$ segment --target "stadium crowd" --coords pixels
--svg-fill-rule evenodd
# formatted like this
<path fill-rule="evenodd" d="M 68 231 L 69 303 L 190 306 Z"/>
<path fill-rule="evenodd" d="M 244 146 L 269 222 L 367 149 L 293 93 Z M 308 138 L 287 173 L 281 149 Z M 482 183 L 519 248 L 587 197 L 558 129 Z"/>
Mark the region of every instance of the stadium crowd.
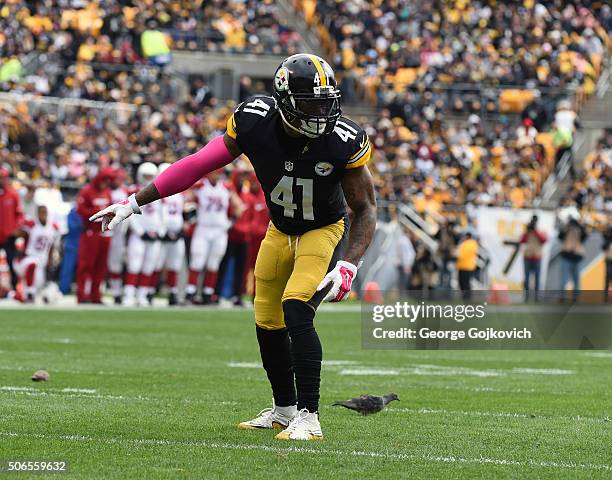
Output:
<path fill-rule="evenodd" d="M 457 246 L 459 232 L 474 224 L 474 206 L 487 205 L 519 208 L 532 206 L 545 179 L 565 151 L 571 151 L 572 137 L 579 122 L 569 103 L 552 101 L 545 89 L 579 86 L 590 92 L 607 48 L 612 21 L 608 5 L 586 8 L 581 1 L 505 2 L 494 9 L 486 1 L 433 2 L 352 0 L 340 3 L 323 0 L 297 2 L 299 7 L 318 15 L 334 40 L 334 63 L 344 74 L 343 94 L 350 99 L 359 76 L 376 91 L 373 98 L 381 108 L 374 119 L 356 119 L 365 126 L 375 150 L 372 163 L 383 219 L 393 219 L 398 201 L 411 206 L 432 225 L 431 234 L 455 241 L 443 258 Z M 164 71 L 173 37 L 174 47 L 228 52 L 293 53 L 301 39 L 284 22 L 274 1 L 152 2 L 81 2 L 77 0 L 22 2 L 8 0 L 0 10 L 0 87 L 15 96 L 0 107 L 0 167 L 15 181 L 28 218 L 36 218 L 38 203 L 62 202 L 62 191 L 81 189 L 111 167 L 136 182 L 138 169 L 145 161 L 157 167 L 187 155 L 225 129 L 225 122 L 236 103 L 218 101 L 202 76 L 183 78 Z M 610 139 L 608 135 L 587 159 L 567 200 L 598 220 L 610 211 Z M 476 89 L 473 95 L 453 94 L 439 86 L 458 83 L 494 86 L 519 84 L 539 88 L 545 93 L 514 104 L 515 115 L 496 115 L 492 122 L 481 113 L 504 110 L 499 92 Z M 439 272 L 440 284 L 448 284 L 448 269 L 413 237 L 417 270 Z M 61 109 L 38 102 L 19 101 L 20 94 L 109 102 L 110 110 L 78 104 Z M 16 65 L 33 52 L 58 60 L 62 68 L 52 72 L 42 66 L 26 77 Z M 250 171 L 245 162 L 226 178 L 238 197 L 254 182 L 243 178 Z M 266 93 L 264 85 L 245 76 L 240 81 L 240 101 L 253 94 Z M 243 242 L 230 232 L 228 255 L 242 259 L 251 257 Z M 472 112 L 465 123 L 447 117 L 450 111 Z M 147 289 L 160 284 L 155 271 L 147 273 Z M 244 281 L 235 280 L 230 298 L 243 289 Z M 426 274 L 411 277 L 429 286 Z M 208 294 L 218 279 L 208 277 Z M 61 228 L 64 235 L 68 232 L 72 216 Z M 81 295 L 83 301 L 98 301 L 94 298 Z M 227 269 L 227 261 L 215 268 Z M 233 278 L 244 279 L 244 271 Z"/>
<path fill-rule="evenodd" d="M 468 0 L 444 2 L 404 0 L 367 2 L 359 0 L 340 2 L 332 0 L 304 0 L 296 2 L 310 24 L 320 23 L 329 34 L 329 47 L 337 51 L 333 60 L 337 68 L 379 83 L 377 79 L 385 79 L 386 83 L 403 86 L 413 84 L 429 87 L 437 83 L 475 83 L 489 85 L 521 85 L 545 87 L 558 87 L 584 85 L 588 91 L 592 91 L 612 30 L 612 11 L 605 2 L 542 0 L 495 2 L 483 0 Z"/>
<path fill-rule="evenodd" d="M 78 61 L 108 63 L 141 63 L 162 53 L 169 53 L 162 45 L 176 36 L 175 48 L 212 51 L 290 54 L 295 52 L 302 39 L 288 25 L 274 1 L 236 0 L 150 2 L 142 0 L 124 1 L 85 2 L 80 0 L 30 1 L 9 0 L 3 3 L 0 13 L 0 82 L 10 73 L 18 73 L 21 63 L 30 52 L 60 56 L 68 65 Z M 10 61 L 10 66 L 3 72 L 4 64 Z"/>

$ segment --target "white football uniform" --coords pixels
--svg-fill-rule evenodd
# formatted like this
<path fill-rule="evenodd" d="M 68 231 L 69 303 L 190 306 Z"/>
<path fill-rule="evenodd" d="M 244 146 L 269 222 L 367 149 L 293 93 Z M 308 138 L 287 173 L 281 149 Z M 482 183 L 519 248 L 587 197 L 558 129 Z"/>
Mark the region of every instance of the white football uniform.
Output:
<path fill-rule="evenodd" d="M 38 220 L 31 220 L 27 219 L 24 223 L 21 228 L 28 233 L 28 238 L 25 251 L 25 256 L 15 264 L 15 269 L 20 277 L 24 277 L 29 266 L 34 265 L 35 270 L 33 290 L 25 293 L 33 293 L 44 285 L 45 281 L 45 271 L 48 264 L 50 250 L 60 237 L 60 228 L 56 223 L 48 221 L 46 225 L 42 225 Z"/>
<path fill-rule="evenodd" d="M 127 222 L 122 222 L 112 231 L 112 237 L 109 249 L 108 262 L 108 269 L 111 274 L 121 274 L 123 270 L 123 264 L 125 253 L 126 244 Z M 124 188 L 113 189 L 111 194 L 112 198 L 112 203 L 119 203 L 128 199 L 128 191 Z"/>
<path fill-rule="evenodd" d="M 178 236 L 178 240 L 172 241 L 168 240 L 162 241 L 161 251 L 156 270 L 160 271 L 165 268 L 171 271 L 177 271 L 181 268 L 185 255 L 185 243 L 182 236 L 184 221 L 183 217 L 184 197 L 181 193 L 161 199 L 162 209 L 162 218 L 168 234 L 174 234 Z"/>
<path fill-rule="evenodd" d="M 130 227 L 131 233 L 128 242 L 128 250 L 127 269 L 129 273 L 149 275 L 153 273 L 158 263 L 161 247 L 161 242 L 159 239 L 165 235 L 166 230 L 162 216 L 162 205 L 160 200 L 141 206 L 142 214 L 138 215 L 132 215 L 130 218 Z M 158 239 L 151 241 L 141 238 L 147 233 L 152 233 L 156 235 Z"/>
<path fill-rule="evenodd" d="M 231 191 L 223 182 L 219 181 L 213 186 L 208 180 L 204 180 L 203 186 L 196 191 L 198 203 L 197 222 L 191 243 L 190 269 L 197 271 L 209 271 L 214 272 L 218 271 L 220 263 L 226 251 L 228 239 L 228 230 L 231 225 L 229 214 Z"/>

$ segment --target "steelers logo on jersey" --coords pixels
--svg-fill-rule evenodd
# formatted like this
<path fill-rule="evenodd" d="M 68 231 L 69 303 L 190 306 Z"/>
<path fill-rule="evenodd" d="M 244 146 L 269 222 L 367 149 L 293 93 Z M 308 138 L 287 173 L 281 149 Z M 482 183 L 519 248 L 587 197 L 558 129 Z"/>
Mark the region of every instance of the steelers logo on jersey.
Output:
<path fill-rule="evenodd" d="M 323 176 L 327 176 L 331 174 L 333 170 L 333 166 L 331 163 L 327 162 L 318 162 L 315 166 L 315 171 L 318 175 Z"/>

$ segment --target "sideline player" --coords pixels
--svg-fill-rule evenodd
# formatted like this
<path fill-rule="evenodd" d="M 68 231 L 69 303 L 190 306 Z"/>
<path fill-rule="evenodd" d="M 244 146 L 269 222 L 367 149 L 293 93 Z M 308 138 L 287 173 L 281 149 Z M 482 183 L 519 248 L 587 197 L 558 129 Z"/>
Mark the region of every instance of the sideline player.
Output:
<path fill-rule="evenodd" d="M 123 306 L 146 306 L 150 304 L 149 295 L 153 288 L 154 273 L 161 250 L 161 239 L 165 233 L 161 210 L 161 201 L 155 201 L 143 206 L 143 215 L 130 218 L 130 233 L 127 248 L 127 272 L 125 280 Z M 138 167 L 137 174 L 137 183 L 141 188 L 153 180 L 157 174 L 157 168 L 152 162 L 145 162 Z"/>
<path fill-rule="evenodd" d="M 120 304 L 122 297 L 122 288 L 123 284 L 122 280 L 126 245 L 126 239 L 128 226 L 127 223 L 114 230 L 110 243 L 108 258 L 109 284 L 112 297 L 113 296 L 115 304 Z M 124 170 L 119 168 L 115 168 L 113 178 L 111 181 L 111 197 L 113 203 L 119 203 L 127 200 L 129 194 L 125 182 L 126 175 Z"/>
<path fill-rule="evenodd" d="M 183 215 L 184 205 L 184 195 L 180 193 L 161 199 L 162 209 L 162 216 L 163 222 L 166 228 L 166 234 L 161 240 L 162 244 L 158 264 L 155 274 L 156 284 L 162 270 L 166 269 L 166 283 L 169 291 L 168 304 L 173 306 L 178 304 L 177 294 L 178 272 L 180 271 L 185 255 L 185 244 L 183 236 L 184 219 Z M 163 173 L 170 165 L 169 163 L 163 163 L 158 168 L 159 174 Z"/>
<path fill-rule="evenodd" d="M 102 222 L 102 229 L 113 229 L 123 220 L 142 211 L 141 206 L 186 189 L 210 171 L 223 167 L 243 153 L 249 158 L 264 192 L 272 221 L 261 245 L 255 268 L 256 286 L 255 310 L 256 332 L 264 368 L 272 387 L 274 403 L 254 419 L 240 424 L 241 428 L 285 428 L 275 438 L 287 440 L 317 440 L 323 437 L 318 415 L 322 349 L 314 324 L 315 311 L 322 300 L 340 301 L 348 296 L 360 261 L 375 232 L 376 210 L 373 182 L 366 165 L 371 156 L 371 145 L 363 129 L 340 113 L 340 95 L 333 70 L 322 58 L 308 54 L 298 54 L 285 59 L 273 75 L 274 97 L 257 97 L 240 104 L 228 121 L 225 134 L 215 138 L 199 151 L 175 163 L 149 185 L 129 198 L 129 204 L 113 204 L 91 217 Z M 350 209 L 351 223 L 348 227 L 346 203 Z M 348 245 L 343 249 L 347 233 Z"/>
<path fill-rule="evenodd" d="M 48 208 L 42 204 L 37 207 L 37 217 L 34 219 L 26 219 L 21 226 L 19 234 L 27 238 L 25 252 L 25 256 L 15 264 L 15 270 L 24 283 L 24 303 L 33 303 L 36 295 L 43 286 L 46 280 L 46 271 L 49 260 L 52 256 L 54 247 L 57 243 L 60 237 L 60 232 L 59 227 L 56 223 L 48 221 Z"/>
<path fill-rule="evenodd" d="M 186 301 L 193 304 L 200 273 L 204 272 L 202 303 L 207 304 L 212 303 L 220 263 L 227 249 L 228 231 L 231 225 L 230 214 L 231 207 L 242 209 L 239 199 L 235 200 L 235 193 L 222 180 L 220 171 L 214 171 L 209 174 L 200 188 L 195 191 L 198 205 L 196 225 L 191 242 L 188 284 L 186 288 Z"/>

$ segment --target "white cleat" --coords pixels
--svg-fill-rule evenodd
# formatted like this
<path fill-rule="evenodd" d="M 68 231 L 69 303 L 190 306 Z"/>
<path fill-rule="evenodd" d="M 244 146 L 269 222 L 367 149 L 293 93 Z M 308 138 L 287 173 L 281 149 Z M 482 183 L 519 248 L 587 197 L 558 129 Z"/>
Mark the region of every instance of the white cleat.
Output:
<path fill-rule="evenodd" d="M 311 413 L 306 409 L 301 409 L 295 416 L 284 430 L 275 436 L 276 439 L 285 440 L 322 440 L 323 437 L 319 420 L 317 413 Z"/>
<path fill-rule="evenodd" d="M 122 301 L 122 306 L 129 307 L 135 307 L 136 305 L 136 301 L 134 297 L 126 296 L 125 296 Z"/>
<path fill-rule="evenodd" d="M 273 407 L 262 410 L 257 417 L 248 421 L 242 422 L 237 426 L 241 429 L 285 429 L 290 423 L 292 418 L 297 414 L 297 410 L 296 406 L 281 407 L 277 407 L 273 401 Z"/>

